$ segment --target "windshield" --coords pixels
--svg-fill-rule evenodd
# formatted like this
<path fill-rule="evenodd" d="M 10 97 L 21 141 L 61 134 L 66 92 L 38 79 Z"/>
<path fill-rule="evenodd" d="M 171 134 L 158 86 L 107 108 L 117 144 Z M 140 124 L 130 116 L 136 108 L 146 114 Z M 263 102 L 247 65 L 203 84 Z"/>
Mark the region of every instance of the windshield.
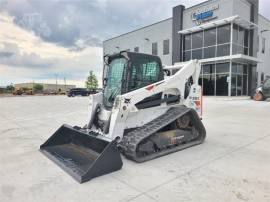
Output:
<path fill-rule="evenodd" d="M 107 79 L 106 85 L 104 89 L 104 98 L 103 96 L 104 105 L 107 107 L 112 107 L 116 96 L 120 94 L 121 94 L 122 80 L 124 69 L 127 63 L 127 60 L 124 58 L 118 58 L 114 59 L 108 64 L 106 73 Z"/>

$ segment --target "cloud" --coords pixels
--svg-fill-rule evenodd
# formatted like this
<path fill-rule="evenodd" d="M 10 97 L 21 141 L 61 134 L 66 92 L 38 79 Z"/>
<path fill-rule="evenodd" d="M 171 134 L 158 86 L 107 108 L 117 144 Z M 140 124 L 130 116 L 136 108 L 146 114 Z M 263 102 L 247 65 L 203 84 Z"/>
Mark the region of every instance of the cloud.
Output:
<path fill-rule="evenodd" d="M 39 55 L 35 53 L 31 53 L 23 52 L 20 51 L 17 44 L 11 43 L 3 43 L 3 47 L 4 48 L 0 49 L 0 53 L 1 63 L 4 64 L 8 65 L 15 68 L 15 67 L 19 67 L 24 66 L 31 68 L 50 68 L 55 62 L 56 64 L 56 59 L 52 58 L 48 59 L 49 58 L 43 58 Z"/>
<path fill-rule="evenodd" d="M 13 17 L 16 24 L 24 29 L 32 31 L 45 41 L 54 43 L 58 45 L 66 47 L 73 51 L 79 51 L 83 50 L 87 47 L 101 47 L 104 40 L 155 22 L 171 17 L 172 13 L 172 7 L 182 4 L 188 7 L 203 2 L 203 0 L 169 0 L 138 0 L 134 1 L 120 0 L 93 0 L 89 1 L 75 0 L 49 0 L 45 1 L 39 0 L 14 0 L 10 1 L 4 0 L 0 0 L 2 3 L 2 10 L 6 11 Z M 267 11 L 269 0 L 260 0 L 260 10 L 266 17 L 270 17 Z"/>
<path fill-rule="evenodd" d="M 86 47 L 91 47 L 95 46 L 100 47 L 102 46 L 102 41 L 108 38 L 130 31 L 139 27 L 147 25 L 166 18 L 171 17 L 172 7 L 182 3 L 188 6 L 203 1 L 201 0 L 194 0 L 192 1 L 186 0 L 179 2 L 179 0 L 173 0 L 169 1 L 165 0 L 150 0 L 146 1 L 142 0 L 131 1 L 129 2 L 125 0 L 95 0 L 87 1 L 75 0 L 71 1 L 67 0 L 50 0 L 46 1 L 36 0 L 14 0 L 12 1 L 8 1 L 5 5 L 5 10 L 12 16 L 14 16 L 14 23 L 27 30 L 32 30 L 36 35 L 41 37 L 44 41 L 56 43 L 57 44 L 77 51 L 82 50 Z"/>
<path fill-rule="evenodd" d="M 9 57 L 13 56 L 14 53 L 10 52 L 7 52 L 3 51 L 1 52 L 0 53 L 0 58 L 11 58 Z"/>
<path fill-rule="evenodd" d="M 70 49 L 58 45 L 58 44 L 46 42 L 41 38 L 35 35 L 32 31 L 26 30 L 13 23 L 13 18 L 6 14 L 0 14 L 0 27 L 5 27 L 4 31 L 0 29 L 0 85 L 7 84 L 11 82 L 18 82 L 24 80 L 32 81 L 35 80 L 51 80 L 57 73 L 60 79 L 66 77 L 68 82 L 80 81 L 80 86 L 84 85 L 82 81 L 86 78 L 90 70 L 96 71 L 95 72 L 101 81 L 102 69 L 102 48 L 98 47 L 84 47 L 84 49 L 79 52 L 70 51 Z"/>
<path fill-rule="evenodd" d="M 71 47 L 70 50 L 73 51 L 81 51 L 87 48 L 88 47 L 101 47 L 103 43 L 98 37 L 93 36 L 90 36 L 86 37 L 82 38 L 84 39 L 79 39 L 75 42 L 75 46 Z"/>

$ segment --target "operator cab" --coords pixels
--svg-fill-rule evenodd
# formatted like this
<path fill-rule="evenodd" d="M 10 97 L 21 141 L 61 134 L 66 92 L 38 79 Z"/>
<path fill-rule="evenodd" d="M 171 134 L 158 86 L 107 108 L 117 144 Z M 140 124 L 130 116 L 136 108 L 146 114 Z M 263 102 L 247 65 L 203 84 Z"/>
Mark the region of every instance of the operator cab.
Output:
<path fill-rule="evenodd" d="M 151 55 L 139 53 L 131 52 L 124 51 L 110 56 L 106 55 L 104 58 L 103 84 L 104 86 L 103 101 L 105 108 L 111 109 L 113 105 L 115 99 L 117 95 L 121 95 L 135 90 L 156 82 L 163 80 L 164 76 L 161 61 L 159 57 Z M 151 98 L 152 99 L 160 99 L 161 93 Z"/>

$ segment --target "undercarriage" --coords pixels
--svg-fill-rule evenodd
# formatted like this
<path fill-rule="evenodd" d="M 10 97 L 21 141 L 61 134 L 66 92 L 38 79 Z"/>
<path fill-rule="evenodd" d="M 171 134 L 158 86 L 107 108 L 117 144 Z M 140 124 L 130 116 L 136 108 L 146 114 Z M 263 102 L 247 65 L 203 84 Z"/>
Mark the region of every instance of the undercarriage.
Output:
<path fill-rule="evenodd" d="M 206 134 L 205 129 L 197 115 L 195 111 L 189 108 L 183 107 L 171 107 L 166 113 L 145 125 L 141 127 L 135 129 L 125 134 L 120 144 L 121 152 L 128 158 L 133 160 L 137 162 L 142 162 L 146 161 L 162 156 L 202 143 L 205 138 Z"/>

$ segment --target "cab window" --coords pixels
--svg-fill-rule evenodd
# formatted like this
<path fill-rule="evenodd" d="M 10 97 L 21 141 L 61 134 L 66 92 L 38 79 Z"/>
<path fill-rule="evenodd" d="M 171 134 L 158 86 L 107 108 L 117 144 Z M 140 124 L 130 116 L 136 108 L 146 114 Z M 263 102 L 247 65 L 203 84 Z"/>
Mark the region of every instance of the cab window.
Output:
<path fill-rule="evenodd" d="M 131 66 L 131 73 L 130 86 L 130 90 L 133 90 L 141 88 L 148 85 L 159 81 L 160 80 L 160 74 L 161 68 L 158 62 L 153 59 L 153 60 L 146 58 L 142 58 L 132 63 Z"/>

